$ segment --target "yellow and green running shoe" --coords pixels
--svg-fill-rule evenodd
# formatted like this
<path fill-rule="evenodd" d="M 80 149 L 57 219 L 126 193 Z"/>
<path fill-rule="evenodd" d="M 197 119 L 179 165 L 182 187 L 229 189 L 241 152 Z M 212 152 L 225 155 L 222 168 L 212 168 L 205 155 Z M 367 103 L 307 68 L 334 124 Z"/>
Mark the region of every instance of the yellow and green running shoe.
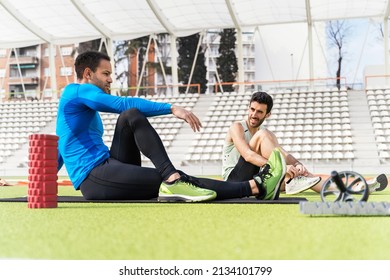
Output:
<path fill-rule="evenodd" d="M 163 182 L 160 187 L 158 201 L 163 202 L 196 202 L 212 200 L 216 198 L 216 192 L 214 191 L 198 187 L 194 184 L 193 180 L 189 180 L 189 178 L 184 174 L 182 174 L 181 177 L 172 183 Z"/>
<path fill-rule="evenodd" d="M 286 171 L 286 164 L 285 160 L 280 151 L 279 148 L 275 148 L 272 152 L 267 162 L 260 170 L 258 174 L 253 177 L 257 184 L 259 188 L 259 195 L 255 198 L 266 200 L 277 200 L 279 197 L 280 187 L 285 177 Z"/>

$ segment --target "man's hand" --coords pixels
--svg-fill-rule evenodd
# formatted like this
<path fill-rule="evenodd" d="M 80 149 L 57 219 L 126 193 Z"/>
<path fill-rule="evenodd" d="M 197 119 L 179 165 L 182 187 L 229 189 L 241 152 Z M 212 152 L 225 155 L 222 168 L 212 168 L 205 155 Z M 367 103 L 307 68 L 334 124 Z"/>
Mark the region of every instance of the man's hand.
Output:
<path fill-rule="evenodd" d="M 289 178 L 293 178 L 297 176 L 298 176 L 298 171 L 296 167 L 292 165 L 287 165 L 287 167 L 286 174 L 287 174 Z"/>
<path fill-rule="evenodd" d="M 304 176 L 308 176 L 309 174 L 309 173 L 305 166 L 301 164 L 299 164 L 295 165 L 295 166 L 297 170 L 299 175 Z"/>
<path fill-rule="evenodd" d="M 287 175 L 291 178 L 293 178 L 297 176 L 308 176 L 309 174 L 308 170 L 303 165 L 299 164 L 295 165 L 287 165 L 287 172 L 286 170 Z"/>
<path fill-rule="evenodd" d="M 172 114 L 176 116 L 176 117 L 185 121 L 189 124 L 194 132 L 200 131 L 200 129 L 202 126 L 201 122 L 200 121 L 196 116 L 196 115 L 182 107 L 176 105 L 172 105 L 171 108 L 171 110 Z"/>

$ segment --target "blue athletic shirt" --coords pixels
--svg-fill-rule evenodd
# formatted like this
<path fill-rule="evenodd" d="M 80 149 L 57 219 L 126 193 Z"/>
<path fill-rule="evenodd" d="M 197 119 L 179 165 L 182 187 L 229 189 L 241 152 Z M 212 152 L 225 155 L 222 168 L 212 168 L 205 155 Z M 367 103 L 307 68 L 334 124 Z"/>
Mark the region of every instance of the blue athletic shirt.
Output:
<path fill-rule="evenodd" d="M 58 160 L 58 169 L 59 171 L 64 163 L 69 176 L 75 189 L 78 189 L 80 185 L 88 175 L 92 169 L 100 164 L 110 157 L 109 148 L 103 143 L 103 124 L 98 112 L 120 113 L 131 108 L 136 108 L 147 117 L 152 116 L 171 114 L 171 104 L 165 103 L 153 102 L 142 98 L 134 97 L 121 97 L 109 95 L 96 86 L 91 84 L 70 84 L 65 87 L 59 102 L 56 129 L 56 133 L 59 137 L 58 147 L 59 151 Z"/>

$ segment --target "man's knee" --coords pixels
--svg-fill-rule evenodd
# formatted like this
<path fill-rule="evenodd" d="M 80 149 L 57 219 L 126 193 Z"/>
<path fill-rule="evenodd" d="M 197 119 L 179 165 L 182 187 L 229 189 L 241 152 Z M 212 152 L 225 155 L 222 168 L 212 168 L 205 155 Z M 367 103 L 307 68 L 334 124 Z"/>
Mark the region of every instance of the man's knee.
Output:
<path fill-rule="evenodd" d="M 143 114 L 139 111 L 139 110 L 135 108 L 131 108 L 131 109 L 126 110 L 121 113 L 120 112 L 120 117 L 131 118 L 137 117 L 138 116 Z"/>
<path fill-rule="evenodd" d="M 268 130 L 266 129 L 262 129 L 255 133 L 255 134 L 252 138 L 249 143 L 249 145 L 253 151 L 255 151 L 259 154 L 266 158 L 268 158 L 271 152 L 275 147 L 279 146 L 276 138 L 274 134 Z"/>
<path fill-rule="evenodd" d="M 255 133 L 251 139 L 250 143 L 251 142 L 256 143 L 262 143 L 268 141 L 273 141 L 274 139 L 274 135 L 267 129 L 261 129 Z"/>
<path fill-rule="evenodd" d="M 139 110 L 135 108 L 130 108 L 132 109 L 129 109 L 120 113 L 119 118 L 123 118 L 129 120 L 135 120 L 139 118 L 145 118 L 145 117 Z"/>
<path fill-rule="evenodd" d="M 119 116 L 119 121 L 123 120 L 127 122 L 129 124 L 135 124 L 141 121 L 145 121 L 146 117 L 137 109 L 136 108 L 132 108 L 122 112 Z"/>

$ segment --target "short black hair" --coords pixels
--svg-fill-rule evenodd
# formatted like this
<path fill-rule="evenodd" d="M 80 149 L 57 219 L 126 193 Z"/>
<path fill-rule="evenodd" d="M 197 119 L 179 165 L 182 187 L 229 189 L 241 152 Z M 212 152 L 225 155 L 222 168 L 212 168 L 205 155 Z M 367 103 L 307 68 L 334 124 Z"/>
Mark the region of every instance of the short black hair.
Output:
<path fill-rule="evenodd" d="M 90 68 L 93 72 L 95 72 L 100 63 L 101 60 L 105 60 L 110 61 L 110 57 L 106 54 L 101 52 L 95 51 L 87 51 L 78 55 L 75 61 L 75 68 L 77 79 L 82 79 L 83 77 L 83 73 L 86 68 Z"/>
<path fill-rule="evenodd" d="M 267 105 L 267 109 L 266 113 L 268 113 L 272 110 L 273 104 L 273 100 L 271 96 L 268 93 L 260 91 L 258 92 L 254 92 L 250 100 L 250 104 L 253 102 L 257 102 L 261 104 L 265 104 Z"/>

